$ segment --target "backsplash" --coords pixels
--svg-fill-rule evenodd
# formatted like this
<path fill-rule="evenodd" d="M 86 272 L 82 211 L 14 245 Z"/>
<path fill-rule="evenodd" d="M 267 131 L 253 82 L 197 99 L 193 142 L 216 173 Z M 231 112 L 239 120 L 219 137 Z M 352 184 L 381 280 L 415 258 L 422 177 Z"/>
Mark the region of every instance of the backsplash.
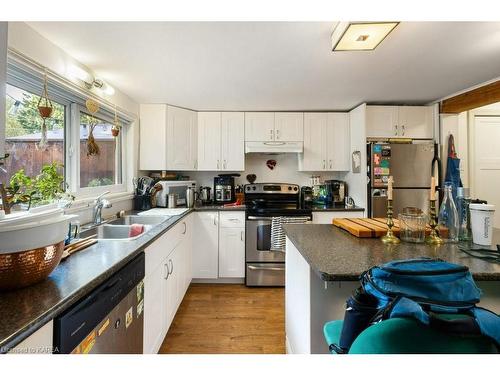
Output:
<path fill-rule="evenodd" d="M 309 185 L 309 179 L 311 175 L 320 175 L 322 180 L 329 179 L 345 179 L 347 172 L 298 172 L 298 154 L 278 154 L 274 155 L 264 154 L 247 154 L 245 157 L 245 172 L 239 172 L 224 171 L 216 172 L 212 171 L 208 172 L 199 171 L 191 172 L 184 172 L 185 175 L 189 175 L 192 180 L 196 180 L 198 186 L 213 186 L 213 178 L 220 173 L 238 173 L 242 176 L 236 179 L 236 184 L 247 184 L 246 174 L 255 174 L 257 177 L 256 182 L 294 183 L 301 186 L 305 185 Z M 276 165 L 272 171 L 267 167 L 266 162 L 271 159 L 276 160 Z"/>

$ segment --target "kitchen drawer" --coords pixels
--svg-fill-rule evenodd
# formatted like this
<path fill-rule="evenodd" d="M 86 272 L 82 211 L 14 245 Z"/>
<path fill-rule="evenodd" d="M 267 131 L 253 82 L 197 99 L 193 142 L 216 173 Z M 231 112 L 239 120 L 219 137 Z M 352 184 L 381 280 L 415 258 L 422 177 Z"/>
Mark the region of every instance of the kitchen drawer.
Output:
<path fill-rule="evenodd" d="M 225 228 L 244 228 L 245 226 L 245 212 L 241 211 L 243 212 L 220 212 L 219 215 L 219 226 Z"/>
<path fill-rule="evenodd" d="M 246 268 L 246 286 L 285 286 L 285 263 L 247 263 Z"/>

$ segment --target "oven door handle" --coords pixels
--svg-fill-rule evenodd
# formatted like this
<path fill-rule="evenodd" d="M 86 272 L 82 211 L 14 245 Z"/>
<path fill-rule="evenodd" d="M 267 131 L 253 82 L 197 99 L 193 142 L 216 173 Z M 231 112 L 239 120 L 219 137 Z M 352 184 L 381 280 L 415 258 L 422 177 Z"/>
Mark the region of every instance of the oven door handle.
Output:
<path fill-rule="evenodd" d="M 285 270 L 284 266 L 283 268 L 277 267 L 259 267 L 251 265 L 249 265 L 248 268 L 252 270 L 262 270 L 279 271 L 283 271 Z"/>
<path fill-rule="evenodd" d="M 272 219 L 272 217 L 262 217 L 252 216 L 248 216 L 247 219 L 249 220 L 256 221 L 263 220 L 267 220 L 271 221 Z"/>

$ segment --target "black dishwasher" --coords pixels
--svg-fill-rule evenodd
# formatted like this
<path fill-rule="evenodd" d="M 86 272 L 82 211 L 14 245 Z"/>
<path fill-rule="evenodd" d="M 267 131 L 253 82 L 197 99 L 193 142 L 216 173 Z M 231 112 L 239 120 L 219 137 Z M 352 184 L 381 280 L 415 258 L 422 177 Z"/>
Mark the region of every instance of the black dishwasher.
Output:
<path fill-rule="evenodd" d="M 54 345 L 56 353 L 71 353 L 78 354 L 95 353 L 124 354 L 143 354 L 143 323 L 144 293 L 145 257 L 142 253 L 135 258 L 81 300 L 67 310 L 54 320 Z"/>

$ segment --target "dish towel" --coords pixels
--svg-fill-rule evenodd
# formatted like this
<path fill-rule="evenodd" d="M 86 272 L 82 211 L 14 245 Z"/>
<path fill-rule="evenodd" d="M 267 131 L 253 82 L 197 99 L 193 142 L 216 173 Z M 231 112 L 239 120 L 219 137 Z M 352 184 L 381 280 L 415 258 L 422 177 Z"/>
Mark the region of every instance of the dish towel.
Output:
<path fill-rule="evenodd" d="M 310 218 L 306 216 L 301 216 L 299 217 L 273 217 L 271 224 L 271 251 L 276 251 L 285 252 L 286 237 L 282 225 L 285 224 L 303 224 L 310 220 Z"/>

